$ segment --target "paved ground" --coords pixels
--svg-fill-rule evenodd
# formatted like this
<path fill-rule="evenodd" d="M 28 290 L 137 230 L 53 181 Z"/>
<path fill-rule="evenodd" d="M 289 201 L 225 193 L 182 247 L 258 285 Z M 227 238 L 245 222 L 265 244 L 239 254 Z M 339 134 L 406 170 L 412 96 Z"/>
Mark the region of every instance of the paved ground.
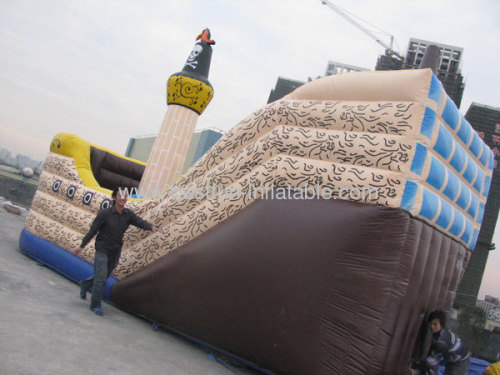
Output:
<path fill-rule="evenodd" d="M 217 356 L 219 362 L 210 358 L 209 351 L 165 330 L 154 331 L 149 323 L 105 303 L 103 307 L 106 315 L 100 318 L 89 311 L 88 302 L 79 299 L 79 286 L 22 254 L 18 246 L 19 234 L 25 223 L 22 217 L 7 213 L 0 203 L 0 373 L 4 375 L 85 374 L 204 374 L 258 374 L 245 368 L 229 364 L 224 358 Z"/>
<path fill-rule="evenodd" d="M 37 181 L 30 179 L 28 181 L 24 181 L 20 175 L 16 175 L 2 170 L 0 168 L 0 196 L 16 204 L 22 205 L 26 207 L 30 206 L 37 187 Z"/>

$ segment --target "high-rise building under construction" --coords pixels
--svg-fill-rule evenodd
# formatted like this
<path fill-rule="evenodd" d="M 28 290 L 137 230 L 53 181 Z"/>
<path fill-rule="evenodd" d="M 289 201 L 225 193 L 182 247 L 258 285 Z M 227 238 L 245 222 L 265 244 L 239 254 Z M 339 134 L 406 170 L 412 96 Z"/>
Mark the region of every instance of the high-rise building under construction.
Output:
<path fill-rule="evenodd" d="M 464 89 L 463 77 L 461 73 L 461 65 L 463 53 L 463 48 L 414 38 L 410 38 L 407 51 L 404 60 L 402 60 L 394 56 L 381 55 L 378 59 L 375 70 L 390 70 L 413 69 L 417 69 L 421 62 L 427 46 L 431 45 L 435 45 L 439 48 L 440 52 L 437 74 L 447 93 L 459 108 L 460 106 Z"/>

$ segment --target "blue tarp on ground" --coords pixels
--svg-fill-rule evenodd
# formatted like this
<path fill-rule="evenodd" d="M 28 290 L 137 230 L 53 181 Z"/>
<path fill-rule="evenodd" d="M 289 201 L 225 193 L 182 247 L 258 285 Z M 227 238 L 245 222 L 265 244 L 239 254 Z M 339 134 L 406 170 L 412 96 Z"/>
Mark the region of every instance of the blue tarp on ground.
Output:
<path fill-rule="evenodd" d="M 468 375 L 481 375 L 486 369 L 490 364 L 489 362 L 482 360 L 474 358 L 471 358 L 471 365 L 469 370 Z M 439 368 L 439 375 L 443 375 L 445 367 L 444 366 L 444 362 L 442 362 Z"/>

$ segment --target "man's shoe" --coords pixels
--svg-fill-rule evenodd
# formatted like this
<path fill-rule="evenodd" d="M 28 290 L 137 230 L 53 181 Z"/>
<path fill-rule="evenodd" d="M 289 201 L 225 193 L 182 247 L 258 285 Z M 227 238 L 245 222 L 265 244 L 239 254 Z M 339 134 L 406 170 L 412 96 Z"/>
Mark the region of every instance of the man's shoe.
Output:
<path fill-rule="evenodd" d="M 87 290 L 84 288 L 83 283 L 82 281 L 80 284 L 80 295 L 81 299 L 85 300 L 86 298 Z"/>
<path fill-rule="evenodd" d="M 95 307 L 97 308 L 93 308 L 92 310 L 94 313 L 95 314 L 99 316 L 103 316 L 104 315 L 102 309 L 99 307 Z"/>

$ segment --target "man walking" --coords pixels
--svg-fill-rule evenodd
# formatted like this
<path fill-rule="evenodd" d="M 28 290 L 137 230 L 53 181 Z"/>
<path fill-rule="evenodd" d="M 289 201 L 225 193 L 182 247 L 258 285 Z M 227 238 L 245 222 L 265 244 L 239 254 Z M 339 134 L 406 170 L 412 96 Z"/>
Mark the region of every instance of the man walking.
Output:
<path fill-rule="evenodd" d="M 128 197 L 126 190 L 117 187 L 112 193 L 112 197 L 114 201 L 112 206 L 99 212 L 93 222 L 89 231 L 83 239 L 80 247 L 75 250 L 75 255 L 80 255 L 84 248 L 96 234 L 94 265 L 94 274 L 91 278 L 84 280 L 80 283 L 80 297 L 86 300 L 86 294 L 92 286 L 92 295 L 90 308 L 96 315 L 103 316 L 101 304 L 106 281 L 119 262 L 123 240 L 123 236 L 130 224 L 140 228 L 157 232 L 156 228 L 146 221 L 142 219 L 133 212 L 125 207 Z"/>

